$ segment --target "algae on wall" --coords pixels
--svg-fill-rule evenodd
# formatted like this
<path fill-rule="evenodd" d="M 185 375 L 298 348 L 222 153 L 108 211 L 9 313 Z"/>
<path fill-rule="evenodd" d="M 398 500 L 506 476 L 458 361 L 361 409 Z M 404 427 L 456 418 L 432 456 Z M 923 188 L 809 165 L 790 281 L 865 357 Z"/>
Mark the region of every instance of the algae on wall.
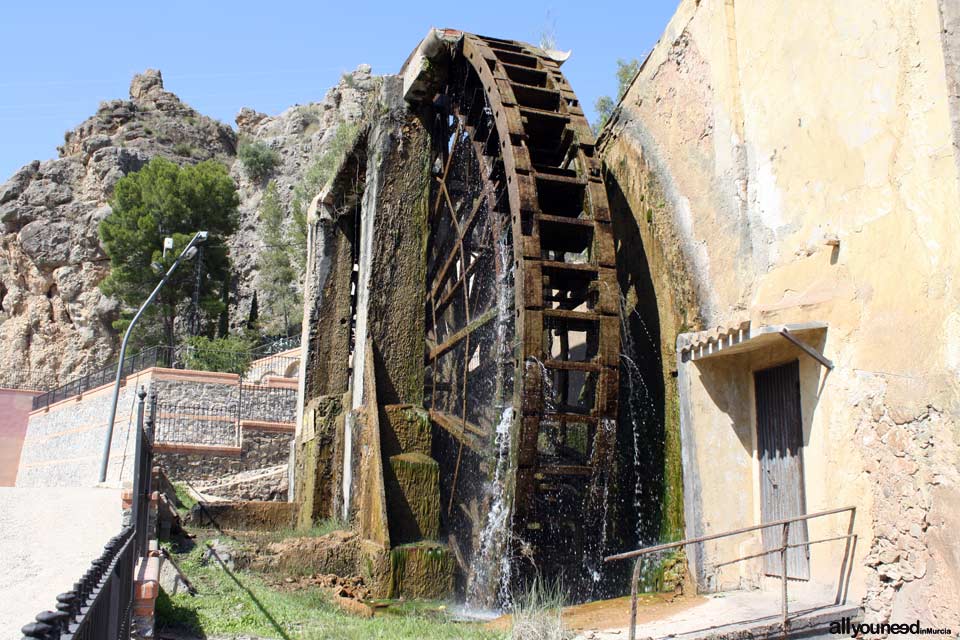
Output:
<path fill-rule="evenodd" d="M 676 381 L 675 343 L 678 334 L 698 328 L 701 322 L 699 306 L 679 244 L 668 221 L 672 215 L 656 175 L 636 150 L 611 135 L 603 139 L 601 154 L 605 162 L 605 179 L 615 232 L 619 283 L 622 299 L 624 360 L 621 369 L 621 398 L 620 437 L 629 442 L 636 438 L 637 450 L 634 460 L 622 459 L 634 453 L 626 446 L 618 463 L 635 474 L 636 490 L 633 517 L 638 518 L 637 535 L 639 545 L 678 540 L 684 536 L 682 473 L 680 438 L 679 398 Z"/>

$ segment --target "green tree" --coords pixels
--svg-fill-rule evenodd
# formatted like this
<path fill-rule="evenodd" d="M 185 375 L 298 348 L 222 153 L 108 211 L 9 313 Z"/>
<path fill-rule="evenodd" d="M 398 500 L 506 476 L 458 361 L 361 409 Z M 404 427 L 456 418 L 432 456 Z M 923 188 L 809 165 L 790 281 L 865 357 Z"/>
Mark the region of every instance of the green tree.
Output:
<path fill-rule="evenodd" d="M 262 326 L 266 333 L 272 334 L 287 333 L 291 326 L 300 323 L 302 316 L 302 302 L 296 286 L 301 277 L 293 263 L 292 233 L 284 225 L 285 217 L 284 210 L 279 200 L 275 183 L 271 181 L 268 185 L 261 201 L 259 216 L 261 223 L 261 233 L 265 246 L 258 259 L 260 290 L 263 294 L 263 303 L 266 313 Z"/>
<path fill-rule="evenodd" d="M 112 212 L 100 223 L 99 230 L 102 245 L 110 260 L 111 272 L 100 284 L 103 293 L 119 299 L 126 308 L 113 326 L 118 330 L 126 330 L 134 310 L 145 300 L 162 276 L 151 265 L 157 262 L 165 272 L 197 231 L 206 229 L 211 237 L 195 259 L 202 259 L 199 305 L 205 322 L 215 321 L 225 307 L 221 289 L 228 280 L 231 267 L 225 240 L 237 230 L 239 201 L 234 184 L 223 164 L 210 160 L 191 166 L 182 167 L 157 156 L 139 171 L 129 174 L 118 181 L 111 202 Z M 149 311 L 137 340 L 141 344 L 162 342 L 174 347 L 177 320 L 191 305 L 196 285 L 197 270 L 182 264 L 162 291 Z M 174 248 L 164 257 L 162 252 L 163 238 L 169 236 L 174 238 Z"/>
<path fill-rule="evenodd" d="M 595 127 L 595 133 L 599 133 L 612 114 L 618 102 L 622 99 L 640 68 L 640 61 L 636 59 L 627 60 L 618 58 L 616 75 L 618 84 L 617 98 L 615 100 L 609 96 L 605 95 L 598 97 L 594 105 L 598 117 L 598 121 Z"/>
<path fill-rule="evenodd" d="M 227 336 L 211 339 L 205 336 L 192 336 L 185 341 L 187 347 L 183 352 L 183 360 L 185 368 L 192 370 L 233 373 L 243 376 L 249 368 L 253 358 L 252 352 L 253 342 L 244 336 L 232 334 Z"/>

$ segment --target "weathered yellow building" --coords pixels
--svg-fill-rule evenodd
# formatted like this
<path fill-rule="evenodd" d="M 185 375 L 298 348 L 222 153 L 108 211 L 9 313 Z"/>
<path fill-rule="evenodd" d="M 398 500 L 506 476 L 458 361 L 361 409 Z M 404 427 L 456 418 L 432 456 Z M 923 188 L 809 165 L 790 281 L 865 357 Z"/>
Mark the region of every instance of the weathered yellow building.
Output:
<path fill-rule="evenodd" d="M 656 301 L 661 347 L 668 408 L 667 430 L 681 432 L 686 536 L 710 534 L 784 517 L 848 506 L 857 507 L 849 598 L 864 603 L 867 620 L 920 621 L 932 625 L 960 627 L 960 475 L 958 471 L 960 340 L 960 182 L 957 3 L 946 0 L 877 0 L 873 2 L 683 0 L 600 138 L 620 252 L 643 252 Z M 691 570 L 702 589 L 760 586 L 780 565 L 756 559 L 720 567 L 721 563 L 761 551 L 761 537 L 756 532 L 692 547 Z M 848 543 L 837 539 L 790 552 L 789 574 L 830 591 L 838 588 Z M 814 519 L 791 535 L 812 541 L 847 534 L 848 513 Z M 783 329 L 815 352 L 812 356 L 781 333 Z"/>

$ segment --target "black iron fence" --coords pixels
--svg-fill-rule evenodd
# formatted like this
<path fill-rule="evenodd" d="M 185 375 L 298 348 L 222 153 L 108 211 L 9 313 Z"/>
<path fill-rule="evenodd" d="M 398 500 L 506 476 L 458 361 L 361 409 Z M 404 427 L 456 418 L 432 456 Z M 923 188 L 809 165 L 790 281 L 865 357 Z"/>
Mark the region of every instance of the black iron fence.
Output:
<path fill-rule="evenodd" d="M 53 376 L 46 372 L 29 369 L 0 369 L 0 388 L 29 390 L 38 391 L 45 391 L 55 386 L 55 380 Z"/>
<path fill-rule="evenodd" d="M 133 615 L 135 576 L 138 559 L 147 555 L 152 455 L 150 421 L 144 424 L 144 406 L 145 392 L 141 391 L 137 411 L 138 440 L 136 445 L 134 486 L 129 524 L 107 542 L 103 551 L 71 589 L 57 596 L 55 610 L 43 611 L 35 616 L 35 620 L 20 628 L 25 640 L 126 640 L 130 638 Z"/>
<path fill-rule="evenodd" d="M 299 356 L 286 356 L 281 354 L 299 345 L 299 340 L 285 339 L 280 343 L 283 349 L 278 352 L 273 351 L 278 348 L 270 345 L 254 350 L 224 350 L 202 349 L 186 345 L 173 347 L 156 345 L 124 359 L 121 378 L 153 367 L 234 373 L 251 382 L 260 382 L 269 377 L 296 377 L 299 369 Z M 74 379 L 33 399 L 34 410 L 71 398 L 114 381 L 119 363 L 115 361 L 88 374 Z"/>
<path fill-rule="evenodd" d="M 33 410 L 39 409 L 84 393 L 89 390 L 114 382 L 118 365 L 116 361 L 85 375 L 74 379 L 33 399 Z M 123 363 L 122 378 L 152 367 L 170 367 L 173 360 L 173 351 L 166 347 L 152 347 L 126 358 Z"/>
<path fill-rule="evenodd" d="M 237 411 L 231 407 L 221 405 L 217 406 L 184 404 L 173 402 L 160 402 L 157 406 L 156 442 L 163 444 L 181 444 L 240 447 L 239 419 Z"/>
<path fill-rule="evenodd" d="M 157 404 L 155 439 L 156 443 L 238 447 L 241 443 L 241 421 L 250 421 L 284 423 L 293 423 L 296 419 L 297 389 L 240 384 L 230 396 L 219 401 L 211 401 L 204 404 L 160 400 Z"/>

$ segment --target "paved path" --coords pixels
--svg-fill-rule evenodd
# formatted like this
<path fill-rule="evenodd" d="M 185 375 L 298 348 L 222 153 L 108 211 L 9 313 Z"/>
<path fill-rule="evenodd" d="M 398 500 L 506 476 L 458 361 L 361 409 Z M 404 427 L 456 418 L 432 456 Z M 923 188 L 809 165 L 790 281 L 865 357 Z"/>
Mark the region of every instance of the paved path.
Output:
<path fill-rule="evenodd" d="M 695 604 L 658 618 L 641 620 L 637 628 L 637 638 L 652 638 L 661 639 L 688 634 L 705 637 L 719 631 L 718 627 L 735 624 L 743 628 L 753 624 L 778 624 L 780 612 L 780 593 L 773 591 L 735 591 L 703 597 Z M 832 590 L 824 586 L 792 583 L 790 606 L 793 616 L 806 611 L 832 609 L 834 594 Z M 588 629 L 578 634 L 578 640 L 623 640 L 628 636 L 629 627 L 616 624 L 605 628 Z M 625 606 L 629 607 L 629 599 L 624 599 Z"/>
<path fill-rule="evenodd" d="M 69 589 L 90 564 L 102 551 L 104 543 L 120 531 L 121 523 L 120 489 L 74 488 L 14 488 L 0 487 L 0 640 L 19 640 L 22 636 L 19 629 L 41 611 L 54 608 L 56 595 Z"/>

